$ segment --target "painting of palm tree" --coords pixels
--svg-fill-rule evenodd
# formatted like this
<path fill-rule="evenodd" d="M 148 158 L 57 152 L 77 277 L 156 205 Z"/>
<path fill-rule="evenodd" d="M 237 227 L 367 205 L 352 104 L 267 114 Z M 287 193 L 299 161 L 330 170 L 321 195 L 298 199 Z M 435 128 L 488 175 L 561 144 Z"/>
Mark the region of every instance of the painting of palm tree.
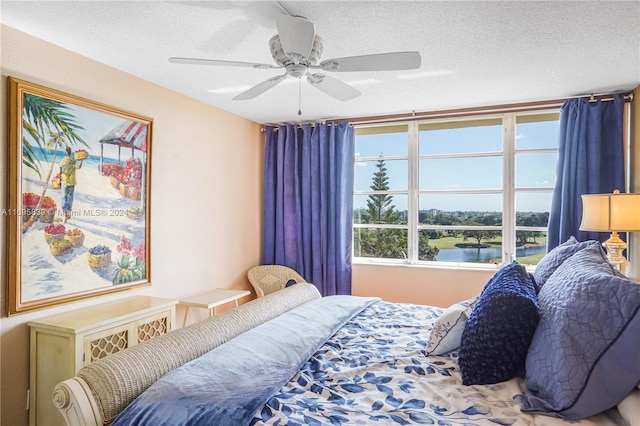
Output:
<path fill-rule="evenodd" d="M 78 145 L 88 146 L 77 133 L 80 130 L 85 130 L 78 123 L 66 104 L 61 102 L 27 93 L 25 93 L 23 100 L 23 123 L 24 135 L 22 139 L 23 149 L 22 164 L 38 173 L 38 176 L 43 177 L 40 168 L 41 163 L 38 159 L 31 141 L 36 143 L 38 148 L 45 153 L 46 159 L 46 152 L 53 152 L 53 157 L 47 174 L 43 182 L 43 189 L 38 203 L 35 208 L 40 209 L 45 198 L 56 160 L 58 149 Z M 22 232 L 26 232 L 34 222 L 37 216 L 33 215 L 22 225 Z"/>
<path fill-rule="evenodd" d="M 149 216 L 151 132 L 152 119 L 113 107 L 10 77 L 9 82 L 10 115 L 9 126 L 10 181 L 9 213 L 9 315 L 78 299 L 150 284 L 149 268 Z"/>

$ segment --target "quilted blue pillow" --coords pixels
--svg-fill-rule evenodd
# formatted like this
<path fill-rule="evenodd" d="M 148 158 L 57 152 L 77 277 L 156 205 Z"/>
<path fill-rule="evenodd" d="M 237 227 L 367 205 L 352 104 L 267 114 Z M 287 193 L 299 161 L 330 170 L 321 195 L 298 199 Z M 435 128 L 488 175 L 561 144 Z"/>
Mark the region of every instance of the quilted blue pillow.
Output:
<path fill-rule="evenodd" d="M 640 284 L 623 276 L 609 264 L 600 245 L 596 244 L 582 250 L 567 259 L 548 280 L 539 293 L 540 322 L 533 338 L 526 361 L 527 383 L 528 390 L 523 399 L 521 409 L 526 412 L 538 413 L 570 419 L 581 419 L 606 410 L 622 401 L 640 381 Z"/>
<path fill-rule="evenodd" d="M 539 261 L 533 274 L 538 290 L 542 287 L 555 270 L 567 259 L 579 251 L 593 244 L 600 244 L 596 241 L 592 241 L 578 242 L 572 235 L 568 240 L 550 251 Z"/>
<path fill-rule="evenodd" d="M 537 299 L 534 282 L 523 266 L 514 261 L 497 272 L 486 284 L 475 307 L 469 317 L 462 335 L 459 353 L 459 367 L 464 385 L 489 384 L 505 381 L 524 371 L 525 362 L 527 351 L 539 319 Z"/>

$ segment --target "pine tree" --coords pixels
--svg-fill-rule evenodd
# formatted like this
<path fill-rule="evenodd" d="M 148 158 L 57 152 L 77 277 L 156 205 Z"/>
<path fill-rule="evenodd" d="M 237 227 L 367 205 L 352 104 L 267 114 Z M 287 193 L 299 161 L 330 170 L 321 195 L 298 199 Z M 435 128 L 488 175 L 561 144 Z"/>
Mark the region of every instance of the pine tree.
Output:
<path fill-rule="evenodd" d="M 368 196 L 367 205 L 367 209 L 369 216 L 370 223 L 384 224 L 395 223 L 399 220 L 394 213 L 395 206 L 390 204 L 393 202 L 393 196 L 388 194 L 372 194 Z M 389 190 L 389 179 L 387 173 L 387 169 L 385 165 L 385 161 L 381 159 L 377 162 L 376 167 L 378 170 L 374 173 L 370 189 L 374 191 L 385 191 Z"/>
<path fill-rule="evenodd" d="M 371 228 L 369 229 L 359 229 L 356 235 L 356 247 L 360 248 L 359 255 L 366 257 L 387 258 L 394 258 L 401 259 L 407 257 L 407 234 L 405 230 L 399 229 L 389 229 Z M 370 194 L 367 201 L 367 223 L 378 224 L 395 224 L 401 221 L 401 214 L 395 210 L 393 203 L 393 196 L 389 194 Z M 373 175 L 370 189 L 374 191 L 386 191 L 390 189 L 386 165 L 384 160 L 380 159 L 376 165 L 377 170 Z M 438 252 L 437 248 L 429 246 L 428 238 L 421 238 L 419 246 L 419 260 L 434 260 Z"/>

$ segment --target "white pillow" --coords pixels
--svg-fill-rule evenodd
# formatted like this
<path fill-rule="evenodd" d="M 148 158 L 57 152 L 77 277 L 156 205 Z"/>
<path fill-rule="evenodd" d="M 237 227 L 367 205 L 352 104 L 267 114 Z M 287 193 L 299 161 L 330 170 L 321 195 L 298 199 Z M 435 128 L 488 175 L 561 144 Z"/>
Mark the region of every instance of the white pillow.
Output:
<path fill-rule="evenodd" d="M 434 325 L 429 336 L 426 347 L 426 355 L 440 355 L 459 348 L 462 335 L 468 318 L 478 300 L 478 296 L 476 296 L 452 305 L 443 312 Z"/>
<path fill-rule="evenodd" d="M 626 422 L 627 425 L 635 425 L 640 419 L 640 383 L 624 400 L 620 402 L 617 406 L 618 411 L 622 417 Z"/>

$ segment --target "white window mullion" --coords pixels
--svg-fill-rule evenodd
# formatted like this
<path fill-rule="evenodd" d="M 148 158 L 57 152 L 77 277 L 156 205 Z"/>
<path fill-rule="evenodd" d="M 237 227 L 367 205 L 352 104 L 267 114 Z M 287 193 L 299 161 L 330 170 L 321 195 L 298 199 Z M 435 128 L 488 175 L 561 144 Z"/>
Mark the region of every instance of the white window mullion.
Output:
<path fill-rule="evenodd" d="M 418 254 L 419 234 L 417 229 L 419 216 L 418 211 L 419 207 L 418 190 L 419 183 L 418 168 L 418 160 L 419 146 L 418 135 L 419 131 L 418 122 L 409 122 L 408 133 L 409 142 L 408 153 L 408 216 L 407 220 L 408 230 L 408 259 L 409 263 L 416 263 L 418 259 Z"/>
<path fill-rule="evenodd" d="M 503 263 L 509 263 L 515 260 L 516 255 L 515 250 L 516 243 L 515 232 L 515 147 L 516 118 L 514 113 L 504 114 L 503 121 L 503 223 Z"/>

